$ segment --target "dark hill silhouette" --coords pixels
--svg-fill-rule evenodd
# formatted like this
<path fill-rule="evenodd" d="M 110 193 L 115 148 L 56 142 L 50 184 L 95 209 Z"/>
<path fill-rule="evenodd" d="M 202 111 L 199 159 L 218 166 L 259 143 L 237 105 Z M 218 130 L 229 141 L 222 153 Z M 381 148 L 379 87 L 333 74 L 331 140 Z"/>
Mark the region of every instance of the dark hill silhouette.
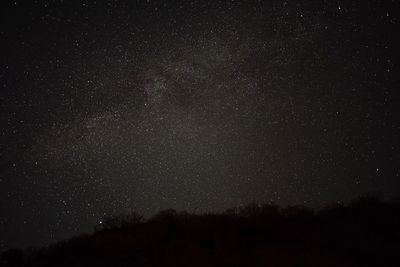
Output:
<path fill-rule="evenodd" d="M 32 250 L 8 250 L 1 255 L 1 266 L 276 266 L 341 266 L 400 266 L 400 203 L 387 203 L 369 197 L 359 199 L 347 205 L 333 205 L 318 211 L 299 206 L 283 208 L 270 204 L 260 205 L 253 203 L 245 207 L 230 209 L 223 213 L 198 215 L 172 210 L 163 211 L 146 221 L 138 214 L 133 214 L 108 218 L 93 235 L 74 238 L 42 249 Z"/>

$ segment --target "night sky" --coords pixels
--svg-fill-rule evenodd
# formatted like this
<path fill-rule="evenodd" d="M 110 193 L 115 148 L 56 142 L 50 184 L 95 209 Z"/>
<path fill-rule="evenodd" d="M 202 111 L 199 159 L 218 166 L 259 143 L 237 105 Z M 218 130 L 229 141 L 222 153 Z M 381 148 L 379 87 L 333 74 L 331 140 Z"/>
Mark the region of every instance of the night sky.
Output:
<path fill-rule="evenodd" d="M 90 231 L 106 216 L 135 211 L 151 216 L 160 210 L 171 208 L 193 212 L 213 212 L 255 201 L 262 202 L 272 201 L 280 205 L 304 205 L 316 208 L 338 201 L 345 202 L 364 194 L 372 194 L 388 199 L 400 198 L 400 113 L 398 53 L 399 49 L 399 15 L 394 12 L 398 1 L 211 1 L 192 0 L 188 1 L 59 1 L 1 1 L 0 26 L 0 250 L 12 247 L 41 246 Z"/>

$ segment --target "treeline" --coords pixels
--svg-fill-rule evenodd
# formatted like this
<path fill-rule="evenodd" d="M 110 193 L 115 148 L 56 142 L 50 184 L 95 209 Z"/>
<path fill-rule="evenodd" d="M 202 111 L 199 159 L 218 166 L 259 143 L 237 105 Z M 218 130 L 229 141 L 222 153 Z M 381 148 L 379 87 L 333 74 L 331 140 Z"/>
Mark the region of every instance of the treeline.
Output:
<path fill-rule="evenodd" d="M 362 197 L 346 205 L 334 204 L 317 211 L 303 206 L 295 206 L 283 208 L 270 203 L 266 204 L 252 203 L 243 207 L 233 208 L 220 213 L 197 214 L 173 210 L 165 210 L 146 220 L 142 215 L 134 213 L 104 218 L 94 234 L 90 236 L 83 236 L 57 243 L 46 248 L 31 250 L 10 250 L 2 254 L 0 263 L 4 266 L 400 266 L 400 202 L 384 202 L 372 197 Z"/>

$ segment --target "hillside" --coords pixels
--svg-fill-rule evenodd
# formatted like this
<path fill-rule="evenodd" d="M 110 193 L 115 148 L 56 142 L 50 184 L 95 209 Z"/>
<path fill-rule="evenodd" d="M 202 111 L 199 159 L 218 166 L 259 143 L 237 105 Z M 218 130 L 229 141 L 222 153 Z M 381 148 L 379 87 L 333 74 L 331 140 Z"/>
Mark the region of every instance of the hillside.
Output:
<path fill-rule="evenodd" d="M 111 218 L 105 221 L 93 235 L 73 238 L 42 249 L 30 250 L 9 250 L 2 254 L 0 266 L 342 266 L 400 266 L 400 203 L 386 203 L 370 198 L 362 198 L 346 206 L 336 204 L 317 211 L 303 207 L 280 208 L 272 204 L 260 205 L 254 203 L 242 208 L 234 208 L 218 214 L 192 214 L 171 210 L 163 211 L 146 221 L 136 214 Z"/>

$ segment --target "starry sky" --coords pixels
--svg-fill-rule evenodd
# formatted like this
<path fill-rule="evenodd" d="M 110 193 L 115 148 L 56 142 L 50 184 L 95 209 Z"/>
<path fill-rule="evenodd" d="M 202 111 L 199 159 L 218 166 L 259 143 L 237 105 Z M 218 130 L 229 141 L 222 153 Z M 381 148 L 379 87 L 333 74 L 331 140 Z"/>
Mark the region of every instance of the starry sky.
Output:
<path fill-rule="evenodd" d="M 280 205 L 305 205 L 316 208 L 338 201 L 345 202 L 367 193 L 390 199 L 400 198 L 400 126 L 398 49 L 399 17 L 394 11 L 399 1 L 327 1 L 319 0 L 223 1 L 219 0 L 157 1 L 55 1 L 1 1 L 0 17 L 0 250 L 12 247 L 41 246 L 90 231 L 103 217 L 135 210 L 148 216 L 167 208 L 199 212 L 218 211 L 255 201 L 266 202 L 272 201 Z"/>

